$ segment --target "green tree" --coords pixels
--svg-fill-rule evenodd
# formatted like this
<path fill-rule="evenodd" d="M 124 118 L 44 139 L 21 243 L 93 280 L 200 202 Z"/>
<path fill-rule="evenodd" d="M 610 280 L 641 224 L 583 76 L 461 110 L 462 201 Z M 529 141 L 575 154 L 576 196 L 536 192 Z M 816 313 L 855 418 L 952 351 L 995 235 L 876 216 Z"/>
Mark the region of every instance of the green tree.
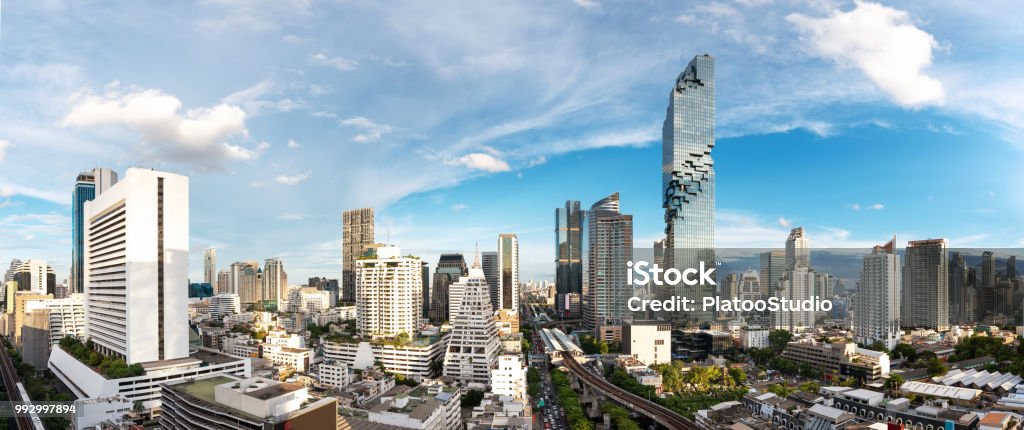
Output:
<path fill-rule="evenodd" d="M 788 330 L 774 330 L 769 333 L 769 344 L 772 350 L 773 350 L 777 353 L 781 353 L 792 339 L 793 335 Z"/>
<path fill-rule="evenodd" d="M 780 397 L 786 397 L 794 391 L 792 388 L 785 385 L 778 383 L 774 383 L 776 384 L 772 384 L 767 388 L 769 392 L 773 393 Z"/>
<path fill-rule="evenodd" d="M 903 376 L 898 374 L 891 374 L 889 378 L 886 382 L 886 387 L 894 397 L 897 392 L 900 388 L 904 384 L 905 380 Z"/>
<path fill-rule="evenodd" d="M 948 368 L 937 358 L 932 357 L 929 361 L 928 359 L 927 368 L 928 376 L 932 377 L 944 375 L 948 372 Z"/>

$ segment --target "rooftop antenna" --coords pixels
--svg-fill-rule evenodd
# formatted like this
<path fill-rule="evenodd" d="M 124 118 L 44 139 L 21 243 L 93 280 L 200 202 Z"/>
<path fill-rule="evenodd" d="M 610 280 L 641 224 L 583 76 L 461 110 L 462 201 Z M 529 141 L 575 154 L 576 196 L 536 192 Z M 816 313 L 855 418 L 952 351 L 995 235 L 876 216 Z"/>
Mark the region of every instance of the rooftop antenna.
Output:
<path fill-rule="evenodd" d="M 479 251 L 478 242 L 475 242 L 475 248 L 474 259 L 473 268 L 480 268 L 480 256 Z"/>

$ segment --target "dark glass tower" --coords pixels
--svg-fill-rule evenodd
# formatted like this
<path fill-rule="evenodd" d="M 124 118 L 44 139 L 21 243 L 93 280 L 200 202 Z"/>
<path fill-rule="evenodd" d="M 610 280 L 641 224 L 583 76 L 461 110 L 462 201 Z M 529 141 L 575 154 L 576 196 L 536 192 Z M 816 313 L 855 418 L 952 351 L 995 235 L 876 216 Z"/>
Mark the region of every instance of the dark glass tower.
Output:
<path fill-rule="evenodd" d="M 666 265 L 681 270 L 698 267 L 700 262 L 714 268 L 715 179 L 714 164 L 711 153 L 715 143 L 715 121 L 714 58 L 706 54 L 694 57 L 677 78 L 671 92 L 663 128 L 663 143 L 662 188 L 666 227 L 665 259 Z M 659 295 L 685 296 L 701 304 L 704 297 L 715 296 L 715 285 L 698 285 L 663 289 Z M 698 323 L 714 320 L 713 311 L 674 312 L 676 324 Z"/>
<path fill-rule="evenodd" d="M 556 274 L 556 306 L 564 315 L 568 307 L 566 301 L 566 294 L 581 294 L 583 278 L 582 269 L 582 229 L 586 215 L 585 211 L 581 210 L 580 201 L 570 200 L 565 203 L 565 208 L 556 208 L 555 216 Z"/>
<path fill-rule="evenodd" d="M 458 253 L 441 254 L 438 264 L 435 270 L 430 300 L 431 301 L 429 316 L 431 322 L 438 323 L 442 323 L 450 320 L 449 309 L 450 301 L 449 292 L 449 288 L 452 283 L 458 282 L 459 278 L 468 274 L 468 269 L 463 255 Z"/>
<path fill-rule="evenodd" d="M 72 195 L 72 248 L 71 275 L 69 281 L 70 291 L 74 293 L 83 293 L 84 245 L 84 202 L 95 199 L 95 178 L 91 172 L 83 172 L 78 175 Z"/>

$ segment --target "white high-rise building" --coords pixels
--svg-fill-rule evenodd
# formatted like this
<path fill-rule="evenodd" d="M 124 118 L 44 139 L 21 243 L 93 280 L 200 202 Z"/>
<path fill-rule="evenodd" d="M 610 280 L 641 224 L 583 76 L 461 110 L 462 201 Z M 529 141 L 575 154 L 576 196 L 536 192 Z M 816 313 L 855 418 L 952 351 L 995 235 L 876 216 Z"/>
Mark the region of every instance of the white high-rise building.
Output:
<path fill-rule="evenodd" d="M 879 341 L 885 343 L 886 348 L 892 349 L 898 344 L 901 336 L 901 285 L 902 279 L 899 255 L 894 252 L 895 236 L 893 240 L 884 245 L 874 247 L 872 253 L 864 257 L 863 267 L 858 283 L 853 324 L 854 338 L 859 344 L 870 345 Z"/>
<path fill-rule="evenodd" d="M 444 375 L 452 377 L 473 387 L 486 387 L 490 381 L 490 371 L 495 367 L 500 346 L 497 324 L 494 319 L 494 311 L 491 306 L 489 288 L 483 271 L 477 258 L 467 276 L 461 278 L 459 282 L 466 286 L 457 312 L 452 318 L 452 333 L 444 360 Z"/>
<path fill-rule="evenodd" d="M 232 289 L 231 269 L 222 269 L 217 274 L 217 283 L 214 290 L 214 294 L 231 293 L 236 293 Z"/>
<path fill-rule="evenodd" d="M 514 399 L 519 400 L 523 400 L 527 398 L 527 365 L 523 362 L 521 354 L 503 354 L 498 357 L 497 366 L 491 372 L 491 392 L 498 395 L 510 396 Z"/>
<path fill-rule="evenodd" d="M 25 302 L 25 313 L 31 313 L 39 309 L 45 309 L 48 313 L 49 345 L 56 345 L 66 336 L 72 336 L 80 338 L 85 338 L 85 315 L 83 294 L 76 293 L 62 299 L 29 300 Z"/>
<path fill-rule="evenodd" d="M 122 357 L 129 364 L 187 357 L 189 352 L 187 301 L 189 239 L 189 180 L 184 176 L 147 169 L 132 168 L 127 171 L 124 178 L 93 200 L 85 203 L 85 256 L 84 261 L 86 336 L 95 343 L 97 349 L 106 354 Z"/>
<path fill-rule="evenodd" d="M 210 284 L 215 292 L 218 291 L 218 280 L 216 268 L 216 249 L 211 247 L 204 250 L 204 282 Z"/>
<path fill-rule="evenodd" d="M 499 298 L 499 309 L 506 309 L 514 312 L 518 312 L 519 294 L 519 245 L 517 236 L 514 234 L 500 234 L 498 242 L 499 284 L 500 297 Z"/>
<path fill-rule="evenodd" d="M 357 311 L 357 327 L 359 334 L 376 338 L 388 338 L 404 333 L 411 337 L 415 335 L 421 309 L 418 306 L 422 288 L 422 264 L 418 257 L 402 257 L 400 248 L 393 246 L 384 246 L 376 248 L 374 257 L 356 260 L 356 280 L 355 291 Z"/>
<path fill-rule="evenodd" d="M 795 303 L 813 298 L 815 288 L 816 274 L 814 270 L 807 266 L 798 266 L 794 269 L 786 271 L 780 280 L 776 296 L 791 301 Z M 815 318 L 817 314 L 814 310 L 791 310 L 774 312 L 775 328 L 786 330 L 795 333 L 814 329 Z"/>

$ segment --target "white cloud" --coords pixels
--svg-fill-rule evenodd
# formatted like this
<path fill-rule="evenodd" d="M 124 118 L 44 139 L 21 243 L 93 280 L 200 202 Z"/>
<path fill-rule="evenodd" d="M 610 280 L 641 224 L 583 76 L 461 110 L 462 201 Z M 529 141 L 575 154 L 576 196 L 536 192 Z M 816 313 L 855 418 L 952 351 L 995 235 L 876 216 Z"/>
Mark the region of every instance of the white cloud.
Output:
<path fill-rule="evenodd" d="M 791 223 L 791 222 L 787 220 L 783 217 L 779 217 L 777 221 L 778 225 L 782 227 L 786 228 L 790 227 Z"/>
<path fill-rule="evenodd" d="M 681 14 L 674 20 L 677 22 L 687 24 L 693 23 L 697 21 L 696 17 L 694 15 L 686 14 Z"/>
<path fill-rule="evenodd" d="M 321 53 L 314 54 L 309 56 L 309 62 L 314 65 L 334 68 L 340 71 L 350 71 L 355 70 L 358 65 L 357 61 L 338 56 L 337 57 L 333 57 L 321 52 Z"/>
<path fill-rule="evenodd" d="M 861 205 L 858 203 L 854 203 L 846 206 L 846 207 L 855 211 L 859 211 L 861 209 Z"/>
<path fill-rule="evenodd" d="M 13 146 L 10 142 L 6 140 L 0 139 L 0 163 L 4 162 L 5 159 L 7 154 L 8 149 Z"/>
<path fill-rule="evenodd" d="M 22 186 L 6 182 L 0 178 L 0 197 L 7 198 L 19 195 L 48 201 L 64 205 L 70 204 L 70 198 L 66 193 L 62 193 L 40 190 L 35 188 Z"/>
<path fill-rule="evenodd" d="M 275 177 L 275 182 L 286 185 L 296 185 L 301 183 L 307 180 L 310 176 L 310 172 L 301 173 L 289 176 L 290 175 L 279 175 Z"/>
<path fill-rule="evenodd" d="M 489 154 L 483 153 L 471 153 L 455 159 L 446 161 L 447 164 L 456 165 L 462 165 L 476 170 L 480 170 L 492 173 L 510 171 L 508 163 Z"/>
<path fill-rule="evenodd" d="M 898 104 L 905 107 L 916 107 L 942 103 L 945 97 L 942 82 L 923 73 L 932 63 L 932 50 L 938 46 L 934 36 L 915 26 L 907 12 L 872 2 L 857 1 L 854 9 L 848 12 L 834 10 L 827 18 L 814 18 L 797 13 L 787 15 L 786 20 L 795 25 L 809 45 L 808 49 L 814 55 L 834 61 L 842 66 L 856 67 Z"/>
<path fill-rule="evenodd" d="M 117 82 L 108 85 L 105 94 L 96 94 L 89 92 L 78 93 L 72 97 L 73 107 L 60 122 L 62 127 L 95 128 L 107 126 L 120 126 L 141 134 L 144 150 L 154 157 L 168 158 L 174 161 L 192 161 L 210 165 L 222 159 L 251 159 L 257 157 L 259 152 L 225 142 L 229 138 L 237 136 L 247 136 L 246 113 L 236 105 L 222 103 L 214 106 L 188 109 L 182 112 L 183 103 L 175 96 L 156 89 L 132 89 L 127 92 L 119 92 Z"/>
<path fill-rule="evenodd" d="M 297 213 L 287 213 L 279 215 L 275 218 L 282 220 L 288 220 L 293 221 L 302 220 L 306 217 L 304 215 Z"/>
<path fill-rule="evenodd" d="M 572 0 L 576 5 L 586 9 L 591 9 L 600 8 L 601 4 L 596 1 L 592 0 Z"/>
<path fill-rule="evenodd" d="M 881 210 L 885 208 L 885 207 L 883 204 L 879 203 L 873 203 L 869 208 L 873 210 Z"/>
<path fill-rule="evenodd" d="M 450 206 L 453 211 L 461 211 L 467 208 L 468 208 L 468 206 L 464 204 L 460 203 Z"/>
<path fill-rule="evenodd" d="M 300 147 L 301 146 L 298 142 L 291 138 L 289 138 L 287 142 L 287 147 L 291 149 L 296 149 Z"/>
<path fill-rule="evenodd" d="M 340 121 L 339 124 L 360 129 L 364 132 L 352 137 L 352 141 L 359 143 L 366 143 L 380 140 L 384 134 L 392 133 L 393 129 L 390 125 L 377 123 L 365 117 L 352 117 Z"/>

